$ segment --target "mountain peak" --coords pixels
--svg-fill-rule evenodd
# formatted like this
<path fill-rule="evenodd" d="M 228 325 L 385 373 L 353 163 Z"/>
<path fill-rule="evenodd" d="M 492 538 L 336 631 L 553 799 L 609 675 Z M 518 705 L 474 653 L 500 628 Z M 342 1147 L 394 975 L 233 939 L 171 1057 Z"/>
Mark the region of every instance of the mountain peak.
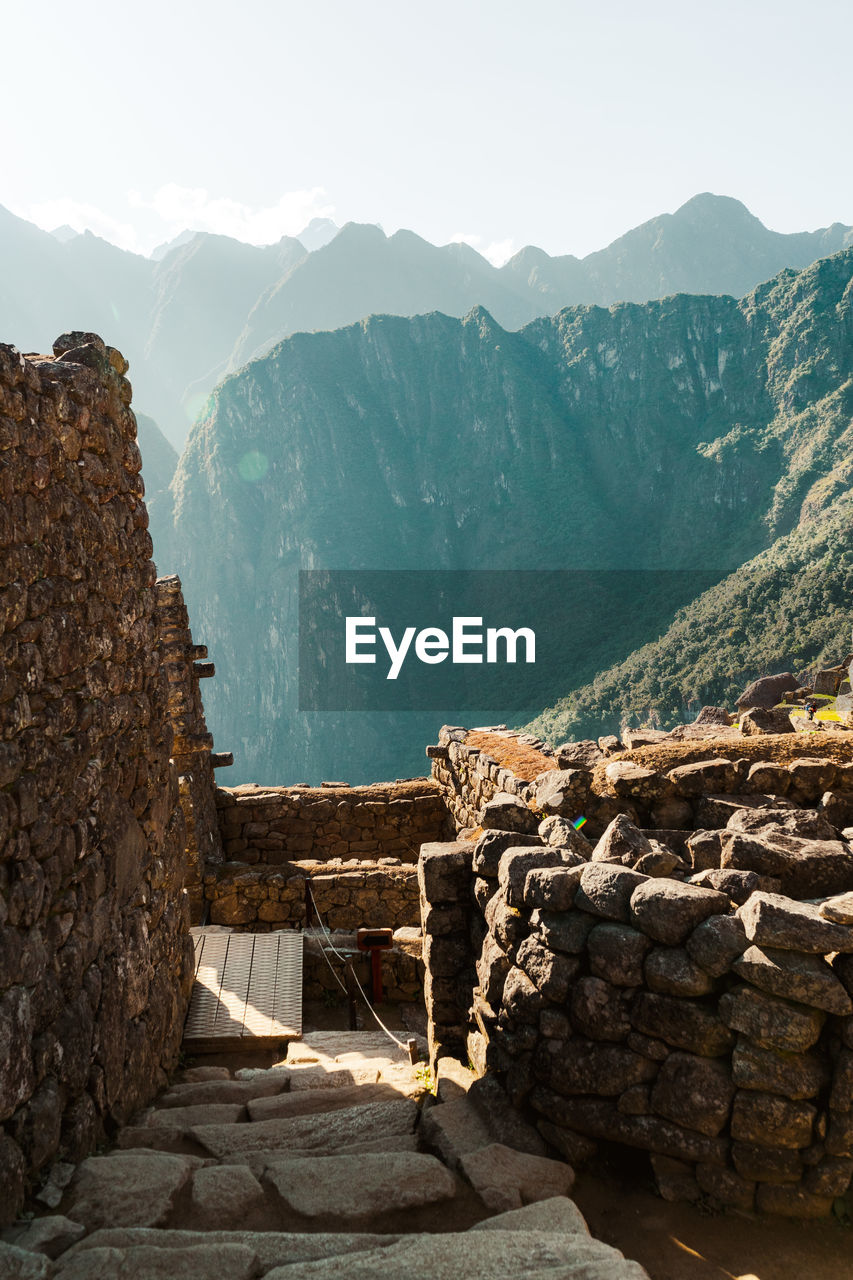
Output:
<path fill-rule="evenodd" d="M 739 199 L 704 191 L 692 197 L 677 209 L 671 217 L 696 224 L 713 221 L 716 225 L 723 221 L 734 226 L 764 227 L 759 219 Z"/>

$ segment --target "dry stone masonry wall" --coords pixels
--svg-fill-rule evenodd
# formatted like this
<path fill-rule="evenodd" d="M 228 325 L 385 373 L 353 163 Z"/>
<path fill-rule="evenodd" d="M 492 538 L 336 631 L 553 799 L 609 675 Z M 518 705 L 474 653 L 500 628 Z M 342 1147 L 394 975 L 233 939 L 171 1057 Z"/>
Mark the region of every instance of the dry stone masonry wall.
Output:
<path fill-rule="evenodd" d="M 255 931 L 311 925 L 317 913 L 330 929 L 350 930 L 361 926 L 398 928 L 418 926 L 417 850 L 424 842 L 444 839 L 453 828 L 442 795 L 432 779 L 418 779 L 359 787 L 332 784 L 318 788 L 300 787 L 261 788 L 255 785 L 217 789 L 216 796 L 222 843 L 228 862 L 205 868 L 203 889 L 209 922 Z"/>
<path fill-rule="evenodd" d="M 0 930 L 0 1219 L 14 1218 L 27 1186 L 40 1183 L 56 1159 L 76 1160 L 162 1086 L 177 1057 L 193 963 L 183 894 L 184 835 L 159 645 L 155 582 L 126 360 L 94 335 L 73 333 L 58 339 L 52 356 L 23 357 L 11 346 L 0 347 Z"/>
<path fill-rule="evenodd" d="M 318 787 L 261 787 L 253 784 L 217 790 L 216 799 L 225 857 L 251 864 L 279 865 L 300 858 L 321 860 L 396 858 L 403 863 L 416 863 L 422 842 L 443 839 L 452 829 L 442 793 L 431 779 L 420 779 L 358 787 L 333 784 Z"/>
<path fill-rule="evenodd" d="M 586 759 L 592 768 L 547 769 L 530 782 L 490 774 L 519 735 L 496 734 L 490 761 L 465 747 L 466 732 L 447 729 L 434 753 L 436 779 L 456 796 L 458 818 L 472 838 L 424 847 L 419 866 L 431 1055 L 468 1055 L 479 1072 L 496 1073 L 513 1103 L 529 1112 L 550 1144 L 576 1163 L 601 1139 L 647 1150 L 663 1195 L 792 1216 L 823 1216 L 850 1185 L 853 1163 L 853 864 L 848 813 L 853 765 L 829 758 L 695 760 L 663 771 L 628 760 Z M 589 840 L 573 826 L 578 813 L 599 816 Z"/>
<path fill-rule="evenodd" d="M 206 869 L 222 864 L 224 856 L 216 806 L 214 768 L 234 763 L 230 753 L 213 753 L 213 739 L 207 728 L 199 685 L 200 679 L 214 676 L 214 664 L 207 660 L 207 647 L 193 642 L 179 577 L 173 575 L 157 579 L 155 586 L 162 666 L 167 682 L 168 711 L 172 727 L 172 755 L 178 772 L 181 803 L 186 822 L 187 873 L 185 884 L 189 898 L 192 923 L 201 921 L 203 894 L 202 883 Z"/>

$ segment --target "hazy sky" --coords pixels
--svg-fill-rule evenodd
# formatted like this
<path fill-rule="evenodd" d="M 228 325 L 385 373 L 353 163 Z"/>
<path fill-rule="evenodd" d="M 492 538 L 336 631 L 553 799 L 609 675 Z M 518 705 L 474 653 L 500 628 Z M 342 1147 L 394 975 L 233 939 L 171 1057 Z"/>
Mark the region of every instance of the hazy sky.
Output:
<path fill-rule="evenodd" d="M 685 0 L 420 0 L 148 0 L 140 6 L 91 0 L 4 4 L 0 203 L 48 228 L 67 222 L 144 252 L 188 226 L 264 243 L 298 231 L 315 214 L 412 229 L 437 244 L 463 237 L 498 260 L 528 242 L 554 253 L 588 253 L 640 222 L 706 190 L 739 197 L 769 226 L 786 232 L 853 220 L 853 179 L 850 162 L 853 7 L 848 0 L 710 0 L 702 5 Z"/>

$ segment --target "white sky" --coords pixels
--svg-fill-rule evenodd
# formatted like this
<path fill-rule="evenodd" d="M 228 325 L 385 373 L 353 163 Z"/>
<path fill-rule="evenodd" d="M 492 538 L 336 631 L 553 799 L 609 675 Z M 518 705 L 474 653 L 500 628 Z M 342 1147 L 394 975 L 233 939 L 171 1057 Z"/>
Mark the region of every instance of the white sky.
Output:
<path fill-rule="evenodd" d="M 388 233 L 407 226 L 437 244 L 463 237 L 498 261 L 525 244 L 584 255 L 649 217 L 675 208 L 701 190 L 736 196 L 774 230 L 793 231 L 853 220 L 851 49 L 853 45 L 853 7 L 848 0 L 642 0 L 301 0 L 151 0 L 132 6 L 93 0 L 3 4 L 2 155 L 0 203 L 47 228 L 66 222 L 145 253 L 187 226 L 263 243 L 298 232 L 313 215 L 380 223 Z"/>

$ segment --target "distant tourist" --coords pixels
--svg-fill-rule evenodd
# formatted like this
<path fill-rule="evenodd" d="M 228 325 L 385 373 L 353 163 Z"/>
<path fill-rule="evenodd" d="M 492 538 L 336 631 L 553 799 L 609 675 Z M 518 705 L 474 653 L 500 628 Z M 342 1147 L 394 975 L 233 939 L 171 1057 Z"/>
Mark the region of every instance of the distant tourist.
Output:
<path fill-rule="evenodd" d="M 806 715 L 808 720 L 813 721 L 817 710 L 817 705 L 814 701 L 810 701 L 805 704 Z"/>

